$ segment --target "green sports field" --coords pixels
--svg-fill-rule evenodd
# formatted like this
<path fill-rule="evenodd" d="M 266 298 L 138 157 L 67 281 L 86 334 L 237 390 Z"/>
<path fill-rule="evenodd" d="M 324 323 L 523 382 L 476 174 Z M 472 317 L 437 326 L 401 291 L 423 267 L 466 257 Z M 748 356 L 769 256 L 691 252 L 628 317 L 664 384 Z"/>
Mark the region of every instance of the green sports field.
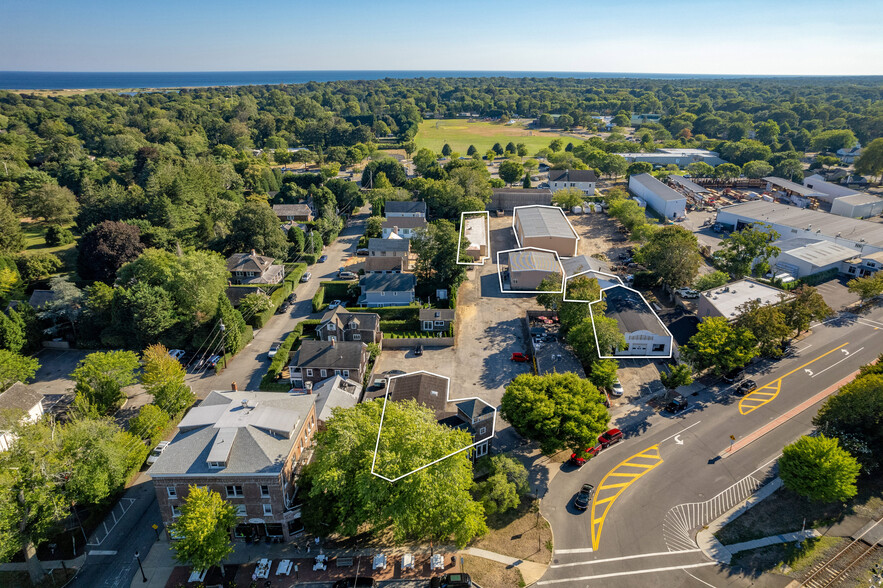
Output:
<path fill-rule="evenodd" d="M 530 155 L 547 146 L 552 140 L 562 135 L 556 132 L 529 130 L 518 124 L 509 125 L 480 121 L 470 122 L 466 119 L 454 119 L 438 120 L 432 119 L 421 122 L 415 141 L 419 148 L 427 148 L 439 153 L 446 142 L 453 150 L 465 156 L 469 146 L 474 145 L 482 155 L 498 142 L 504 147 L 510 141 L 516 144 L 523 143 L 527 146 Z M 572 137 L 562 136 L 566 142 L 578 142 Z"/>

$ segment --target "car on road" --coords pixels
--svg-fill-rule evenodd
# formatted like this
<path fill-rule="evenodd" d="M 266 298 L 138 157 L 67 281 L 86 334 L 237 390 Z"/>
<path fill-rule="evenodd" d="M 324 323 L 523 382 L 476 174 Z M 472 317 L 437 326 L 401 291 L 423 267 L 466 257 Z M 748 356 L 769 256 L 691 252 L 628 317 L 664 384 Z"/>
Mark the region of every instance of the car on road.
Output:
<path fill-rule="evenodd" d="M 473 584 L 470 575 L 466 573 L 451 573 L 441 576 L 432 578 L 430 582 L 430 588 L 472 588 Z"/>
<path fill-rule="evenodd" d="M 741 382 L 738 387 L 735 388 L 734 393 L 738 396 L 743 396 L 757 389 L 757 384 L 754 380 L 750 379 L 746 379 Z"/>
<path fill-rule="evenodd" d="M 357 279 L 358 275 L 355 273 L 351 271 L 340 271 L 337 276 L 339 279 L 343 279 L 347 280 L 352 279 Z"/>
<path fill-rule="evenodd" d="M 511 361 L 518 362 L 530 362 L 531 360 L 530 355 L 520 352 L 516 352 L 511 354 Z"/>
<path fill-rule="evenodd" d="M 287 299 L 290 304 L 292 304 L 297 301 L 297 297 L 296 293 L 292 292 Z"/>
<path fill-rule="evenodd" d="M 741 380 L 744 376 L 744 370 L 741 368 L 736 368 L 726 373 L 722 376 L 723 380 L 729 383 L 733 383 Z"/>
<path fill-rule="evenodd" d="M 664 410 L 670 413 L 675 414 L 684 410 L 685 410 L 688 404 L 687 400 L 684 396 L 680 394 L 676 394 L 674 398 L 665 406 Z"/>
<path fill-rule="evenodd" d="M 211 356 L 206 360 L 206 365 L 202 367 L 210 368 L 208 367 L 214 368 L 220 360 L 221 359 L 221 355 L 216 354 Z"/>
<path fill-rule="evenodd" d="M 275 357 L 275 356 L 278 352 L 281 346 L 281 342 L 275 342 L 273 343 L 272 343 L 270 348 L 268 352 L 268 357 L 271 358 Z"/>
<path fill-rule="evenodd" d="M 170 445 L 170 441 L 160 441 L 157 445 L 151 452 L 146 461 L 148 465 L 153 465 L 166 448 Z"/>
<path fill-rule="evenodd" d="M 305 283 L 309 281 L 312 277 L 310 272 L 305 272 L 302 276 L 300 280 L 301 283 Z"/>
<path fill-rule="evenodd" d="M 418 344 L 414 351 L 416 357 L 417 356 L 422 356 L 423 352 L 423 346 Z"/>
<path fill-rule="evenodd" d="M 374 588 L 377 586 L 376 582 L 373 578 L 365 576 L 356 576 L 338 580 L 333 584 L 333 588 Z"/>
<path fill-rule="evenodd" d="M 172 349 L 168 351 L 169 355 L 169 356 L 175 359 L 180 361 L 184 356 L 187 352 L 185 350 L 177 349 Z"/>
<path fill-rule="evenodd" d="M 624 394 L 624 390 L 621 383 L 617 378 L 614 382 L 611 388 L 611 393 L 613 396 L 620 397 Z"/>
<path fill-rule="evenodd" d="M 580 491 L 577 494 L 574 499 L 574 507 L 580 510 L 586 510 L 592 499 L 594 492 L 594 486 L 590 484 L 583 484 Z"/>
<path fill-rule="evenodd" d="M 607 447 L 620 441 L 624 438 L 622 431 L 616 428 L 612 428 L 598 437 L 598 442 L 602 448 L 607 448 Z"/>
<path fill-rule="evenodd" d="M 282 302 L 282 303 L 277 310 L 277 314 L 282 314 L 289 311 L 291 306 L 291 304 L 286 300 Z"/>
<path fill-rule="evenodd" d="M 330 303 L 329 302 L 328 309 L 332 310 L 342 305 L 342 301 L 340 300 L 335 300 Z"/>
<path fill-rule="evenodd" d="M 317 263 L 324 263 L 326 260 L 327 262 L 328 256 L 326 255 L 321 255 L 318 259 Z"/>
<path fill-rule="evenodd" d="M 676 290 L 676 294 L 682 298 L 687 299 L 695 299 L 699 297 L 699 292 L 690 288 L 680 288 Z"/>

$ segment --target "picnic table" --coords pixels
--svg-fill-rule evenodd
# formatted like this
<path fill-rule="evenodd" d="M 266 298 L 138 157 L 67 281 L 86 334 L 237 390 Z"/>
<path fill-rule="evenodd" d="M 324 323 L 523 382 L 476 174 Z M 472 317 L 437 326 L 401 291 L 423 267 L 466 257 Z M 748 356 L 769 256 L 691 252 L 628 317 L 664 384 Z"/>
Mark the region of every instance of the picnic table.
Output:
<path fill-rule="evenodd" d="M 444 560 L 442 554 L 434 554 L 431 558 L 431 570 L 440 569 L 444 569 Z"/>
<path fill-rule="evenodd" d="M 414 565 L 414 558 L 413 554 L 407 553 L 402 556 L 402 569 L 413 569 Z"/>
<path fill-rule="evenodd" d="M 293 568 L 293 561 L 285 559 L 287 560 L 281 560 L 277 568 L 276 575 L 281 575 L 288 576 Z"/>
<path fill-rule="evenodd" d="M 313 571 L 322 570 L 327 570 L 327 556 L 323 554 L 316 555 L 314 566 L 313 564 Z"/>
<path fill-rule="evenodd" d="M 256 578 L 266 579 L 270 576 L 271 560 L 264 558 L 259 560 L 254 574 Z"/>
<path fill-rule="evenodd" d="M 373 561 L 373 570 L 381 569 L 385 569 L 387 563 L 387 559 L 385 554 L 379 553 L 374 556 Z"/>

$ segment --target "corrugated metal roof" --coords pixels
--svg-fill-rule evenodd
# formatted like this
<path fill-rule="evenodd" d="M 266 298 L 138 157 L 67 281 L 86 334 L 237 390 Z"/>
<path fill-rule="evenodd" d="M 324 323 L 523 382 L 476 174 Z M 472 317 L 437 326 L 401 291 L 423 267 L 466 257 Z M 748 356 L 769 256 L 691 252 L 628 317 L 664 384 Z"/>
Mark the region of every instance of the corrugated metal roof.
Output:
<path fill-rule="evenodd" d="M 560 272 L 561 270 L 554 254 L 543 251 L 526 250 L 514 252 L 509 254 L 509 268 L 511 272 L 526 271 L 541 271 Z"/>
<path fill-rule="evenodd" d="M 561 209 L 557 207 L 533 206 L 519 207 L 515 212 L 522 228 L 522 234 L 523 238 L 550 236 L 557 237 L 577 237 Z"/>
<path fill-rule="evenodd" d="M 677 175 L 669 175 L 668 179 L 683 188 L 695 193 L 709 193 L 708 189 L 693 182 L 687 178 Z"/>
<path fill-rule="evenodd" d="M 773 243 L 785 253 L 793 257 L 813 264 L 820 267 L 855 257 L 855 250 L 830 241 L 822 240 L 798 239 L 790 239 Z"/>
<path fill-rule="evenodd" d="M 669 201 L 686 200 L 685 196 L 661 182 L 652 175 L 644 173 L 630 176 L 630 183 L 633 181 L 643 186 L 665 201 Z"/>
<path fill-rule="evenodd" d="M 762 178 L 771 184 L 804 196 L 813 196 L 823 194 L 818 191 L 785 179 L 771 176 L 771 177 Z"/>

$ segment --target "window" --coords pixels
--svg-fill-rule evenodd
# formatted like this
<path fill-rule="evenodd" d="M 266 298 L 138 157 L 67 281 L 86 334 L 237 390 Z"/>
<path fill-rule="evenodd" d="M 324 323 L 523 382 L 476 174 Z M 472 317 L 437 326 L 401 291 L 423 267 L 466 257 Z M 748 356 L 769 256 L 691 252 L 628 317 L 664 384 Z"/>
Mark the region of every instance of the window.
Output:
<path fill-rule="evenodd" d="M 385 291 L 381 291 L 380 294 L 382 297 L 385 296 L 386 292 Z"/>
<path fill-rule="evenodd" d="M 652 351 L 655 352 L 663 352 L 665 348 L 665 344 L 654 344 L 652 347 Z"/>
<path fill-rule="evenodd" d="M 341 374 L 341 370 L 337 369 L 334 370 L 335 374 L 335 375 L 339 375 Z"/>
<path fill-rule="evenodd" d="M 320 377 L 324 378 L 327 377 L 327 370 L 325 369 L 321 369 L 320 372 Z"/>
<path fill-rule="evenodd" d="M 173 499 L 178 497 L 177 496 L 176 487 L 172 486 L 168 486 L 170 487 L 167 487 L 167 493 L 168 497 Z"/>
<path fill-rule="evenodd" d="M 424 321 L 423 324 L 423 329 L 426 330 L 432 330 L 432 321 Z"/>
<path fill-rule="evenodd" d="M 477 446 L 476 449 L 475 456 L 477 457 L 481 457 L 487 454 L 488 450 L 488 443 L 484 443 L 482 444 Z"/>
<path fill-rule="evenodd" d="M 306 372 L 307 377 L 312 377 L 313 375 L 313 370 L 311 369 L 307 369 Z"/>
<path fill-rule="evenodd" d="M 179 507 L 175 505 L 171 505 L 171 510 L 172 516 L 176 518 L 180 516 L 181 514 Z"/>
<path fill-rule="evenodd" d="M 225 463 L 223 462 L 208 462 L 208 465 L 210 469 L 221 469 L 225 467 Z"/>
<path fill-rule="evenodd" d="M 245 517 L 247 516 L 246 507 L 244 504 L 239 504 L 241 505 L 236 505 L 236 516 L 239 517 Z"/>
<path fill-rule="evenodd" d="M 354 333 L 352 336 L 352 340 L 355 341 L 360 341 L 361 339 L 361 334 L 357 333 Z"/>
<path fill-rule="evenodd" d="M 441 320 L 437 320 L 435 321 L 434 322 L 435 326 L 443 326 L 445 325 L 445 321 Z"/>
<path fill-rule="evenodd" d="M 269 486 L 267 485 L 261 485 L 260 487 L 261 497 L 264 498 L 268 498 L 270 495 Z"/>
<path fill-rule="evenodd" d="M 343 370 L 343 374 L 342 374 L 344 378 L 349 378 L 349 370 Z"/>
<path fill-rule="evenodd" d="M 431 395 L 434 396 L 438 396 L 438 391 L 434 390 L 431 390 Z"/>
<path fill-rule="evenodd" d="M 272 509 L 272 505 L 270 504 L 262 504 L 263 510 L 263 516 L 267 517 L 268 516 L 272 516 L 273 514 Z"/>
<path fill-rule="evenodd" d="M 853 274 L 855 274 L 855 268 L 853 267 L 849 267 L 848 269 L 848 273 Z"/>
<path fill-rule="evenodd" d="M 486 432 L 486 427 L 483 427 L 479 429 L 479 435 L 484 435 Z"/>
<path fill-rule="evenodd" d="M 228 498 L 240 498 L 244 497 L 242 486 L 236 485 L 226 485 L 226 493 Z"/>

